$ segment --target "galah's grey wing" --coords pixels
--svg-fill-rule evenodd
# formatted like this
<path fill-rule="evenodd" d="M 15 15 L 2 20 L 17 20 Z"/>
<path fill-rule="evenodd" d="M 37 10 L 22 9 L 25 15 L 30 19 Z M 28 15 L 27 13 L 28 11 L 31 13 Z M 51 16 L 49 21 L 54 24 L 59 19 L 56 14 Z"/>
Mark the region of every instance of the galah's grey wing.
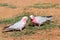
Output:
<path fill-rule="evenodd" d="M 3 28 L 3 30 L 9 29 L 9 30 L 13 30 L 11 29 L 9 27 L 15 24 L 10 24 L 12 25 L 8 25 Z"/>
<path fill-rule="evenodd" d="M 44 19 L 45 17 L 48 21 L 49 20 L 53 19 L 53 16 L 44 16 Z"/>
<path fill-rule="evenodd" d="M 36 17 L 37 23 L 42 24 L 46 21 L 46 18 L 42 17 Z"/>
<path fill-rule="evenodd" d="M 49 18 L 54 16 L 41 16 L 44 17 L 46 17 Z"/>
<path fill-rule="evenodd" d="M 7 26 L 2 30 L 6 31 L 15 30 L 18 25 L 17 24 L 18 22 L 12 25 Z"/>

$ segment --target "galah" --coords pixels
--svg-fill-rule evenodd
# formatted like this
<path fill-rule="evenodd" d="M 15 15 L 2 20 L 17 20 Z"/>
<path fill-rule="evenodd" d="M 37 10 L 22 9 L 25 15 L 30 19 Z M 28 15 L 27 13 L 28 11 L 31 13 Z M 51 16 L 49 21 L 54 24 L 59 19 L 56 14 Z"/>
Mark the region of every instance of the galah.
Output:
<path fill-rule="evenodd" d="M 12 25 L 11 25 L 7 28 L 3 31 L 5 31 L 16 30 L 20 30 L 21 31 L 25 26 L 28 19 L 27 15 L 26 17 L 25 15 L 21 20 Z"/>
<path fill-rule="evenodd" d="M 53 19 L 53 17 L 51 16 L 38 16 L 30 15 L 31 22 L 34 24 L 38 24 L 39 26 L 43 24 L 47 21 Z"/>

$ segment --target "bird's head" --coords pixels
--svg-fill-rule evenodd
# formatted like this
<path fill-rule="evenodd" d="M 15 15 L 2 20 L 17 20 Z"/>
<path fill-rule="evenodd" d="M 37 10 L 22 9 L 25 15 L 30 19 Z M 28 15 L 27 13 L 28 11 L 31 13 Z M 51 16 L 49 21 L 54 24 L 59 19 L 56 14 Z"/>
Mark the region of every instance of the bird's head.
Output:
<path fill-rule="evenodd" d="M 22 19 L 22 21 L 26 22 L 28 19 L 27 15 L 26 17 L 25 15 Z"/>
<path fill-rule="evenodd" d="M 34 19 L 34 16 L 32 15 L 29 16 L 31 17 L 29 18 Z"/>

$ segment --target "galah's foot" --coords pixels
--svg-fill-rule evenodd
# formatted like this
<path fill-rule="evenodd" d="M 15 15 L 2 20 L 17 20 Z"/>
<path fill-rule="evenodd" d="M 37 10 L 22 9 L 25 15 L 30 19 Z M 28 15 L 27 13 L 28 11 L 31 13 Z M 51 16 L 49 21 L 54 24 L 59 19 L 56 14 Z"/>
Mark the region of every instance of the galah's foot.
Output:
<path fill-rule="evenodd" d="M 40 25 L 39 26 L 40 28 Z"/>
<path fill-rule="evenodd" d="M 19 30 L 22 32 L 24 30 Z"/>

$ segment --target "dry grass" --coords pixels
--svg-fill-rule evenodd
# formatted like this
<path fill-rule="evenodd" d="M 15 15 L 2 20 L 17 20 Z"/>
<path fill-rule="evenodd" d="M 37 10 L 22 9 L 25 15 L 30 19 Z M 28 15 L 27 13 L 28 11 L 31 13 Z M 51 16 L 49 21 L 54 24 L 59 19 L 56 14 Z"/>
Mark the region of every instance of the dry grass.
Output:
<path fill-rule="evenodd" d="M 41 8 L 45 9 L 50 8 L 60 8 L 60 4 L 56 4 L 46 3 L 37 3 L 31 6 L 28 7 L 39 8 Z"/>
<path fill-rule="evenodd" d="M 1 6 L 5 7 L 4 6 L 9 8 L 13 8 L 11 9 L 18 8 L 16 6 L 5 3 L 0 3 L 0 7 Z"/>

